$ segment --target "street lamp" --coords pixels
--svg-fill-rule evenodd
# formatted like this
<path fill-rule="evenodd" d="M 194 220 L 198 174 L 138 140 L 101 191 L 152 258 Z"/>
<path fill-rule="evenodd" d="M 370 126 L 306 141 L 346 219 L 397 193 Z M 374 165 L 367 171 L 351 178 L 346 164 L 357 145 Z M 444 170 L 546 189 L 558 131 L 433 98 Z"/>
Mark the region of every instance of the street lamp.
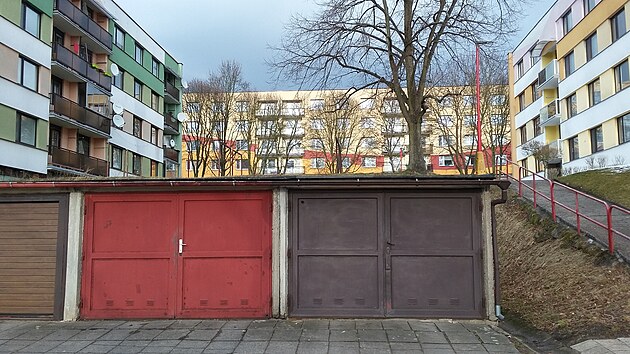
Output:
<path fill-rule="evenodd" d="M 476 81 L 476 102 L 477 120 L 476 124 L 477 134 L 477 148 L 475 162 L 475 173 L 478 174 L 485 173 L 485 162 L 481 139 L 482 134 L 481 125 L 481 113 L 480 90 L 480 45 L 492 43 L 488 41 L 475 41 L 476 53 L 475 67 Z"/>

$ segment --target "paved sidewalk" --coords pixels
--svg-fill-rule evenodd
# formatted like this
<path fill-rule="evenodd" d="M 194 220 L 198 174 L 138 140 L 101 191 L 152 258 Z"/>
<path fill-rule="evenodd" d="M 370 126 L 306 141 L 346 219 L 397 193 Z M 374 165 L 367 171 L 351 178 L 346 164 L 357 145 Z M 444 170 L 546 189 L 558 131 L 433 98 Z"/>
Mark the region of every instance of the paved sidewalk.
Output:
<path fill-rule="evenodd" d="M 0 353 L 74 353 L 279 353 L 489 353 L 519 353 L 501 329 L 483 324 L 395 319 L 387 320 L 327 320 L 323 319 L 293 320 L 271 320 L 258 321 L 242 320 L 227 321 L 217 320 L 100 321 L 56 322 L 10 320 L 0 321 Z"/>
<path fill-rule="evenodd" d="M 600 340 L 588 340 L 584 342 L 572 346 L 572 348 L 581 353 L 596 354 L 622 353 L 629 354 L 630 352 L 630 338 L 618 338 L 620 339 Z"/>

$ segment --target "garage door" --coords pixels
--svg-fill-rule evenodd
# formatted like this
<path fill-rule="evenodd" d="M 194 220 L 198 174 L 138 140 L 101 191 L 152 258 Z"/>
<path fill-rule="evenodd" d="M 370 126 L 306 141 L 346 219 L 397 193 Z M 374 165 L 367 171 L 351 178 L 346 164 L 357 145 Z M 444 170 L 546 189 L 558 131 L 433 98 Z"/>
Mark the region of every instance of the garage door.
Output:
<path fill-rule="evenodd" d="M 0 316 L 43 316 L 61 319 L 61 306 L 63 299 L 63 256 L 65 252 L 65 223 L 65 213 L 59 213 L 66 205 L 56 196 L 53 201 L 38 196 L 39 201 L 0 202 Z"/>
<path fill-rule="evenodd" d="M 293 195 L 291 253 L 291 286 L 290 313 L 296 316 L 425 317 L 483 318 L 482 303 L 479 212 L 473 206 L 478 205 L 478 194 L 432 194 L 378 193 L 362 194 L 340 193 L 327 195 L 302 193 Z"/>
<path fill-rule="evenodd" d="M 271 194 L 264 192 L 247 193 L 159 194 L 126 194 L 92 195 L 86 197 L 87 204 L 82 314 L 83 318 L 207 318 L 266 317 L 270 315 L 271 293 Z"/>

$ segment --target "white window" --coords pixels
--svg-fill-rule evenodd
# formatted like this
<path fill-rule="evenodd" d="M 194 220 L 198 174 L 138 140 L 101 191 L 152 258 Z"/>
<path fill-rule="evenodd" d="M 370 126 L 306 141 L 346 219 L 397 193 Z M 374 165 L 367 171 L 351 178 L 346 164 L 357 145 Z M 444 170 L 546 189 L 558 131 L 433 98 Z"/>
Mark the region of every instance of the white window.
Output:
<path fill-rule="evenodd" d="M 375 119 L 372 117 L 363 117 L 365 118 L 361 118 L 361 127 L 365 129 L 370 129 L 375 127 Z"/>
<path fill-rule="evenodd" d="M 144 49 L 142 47 L 137 44 L 135 46 L 135 61 L 140 64 L 142 65 L 143 63 L 143 53 Z"/>
<path fill-rule="evenodd" d="M 35 146 L 36 142 L 37 119 L 30 117 L 25 115 L 19 114 L 19 119 L 17 120 L 18 126 L 18 141 L 21 143 L 33 146 Z"/>
<path fill-rule="evenodd" d="M 374 137 L 364 137 L 361 141 L 361 147 L 367 149 L 371 149 L 376 147 L 376 141 Z"/>
<path fill-rule="evenodd" d="M 265 116 L 277 114 L 277 102 L 260 102 L 260 107 L 257 113 L 259 115 Z"/>
<path fill-rule="evenodd" d="M 285 115 L 294 116 L 298 116 L 303 114 L 302 106 L 300 101 L 287 101 L 289 102 L 284 102 L 284 113 Z"/>
<path fill-rule="evenodd" d="M 219 168 L 219 161 L 217 160 L 211 160 L 211 169 L 214 170 L 218 170 Z"/>
<path fill-rule="evenodd" d="M 342 160 L 342 167 L 347 169 L 348 168 L 351 166 L 351 162 L 349 157 L 344 157 Z"/>
<path fill-rule="evenodd" d="M 125 32 L 121 30 L 118 26 L 115 26 L 114 31 L 114 37 L 115 45 L 124 50 L 125 42 Z"/>
<path fill-rule="evenodd" d="M 385 99 L 383 102 L 383 113 L 392 114 L 401 113 L 400 105 L 396 99 Z"/>
<path fill-rule="evenodd" d="M 465 135 L 463 141 L 463 145 L 468 146 L 472 146 L 476 144 L 476 136 L 470 135 Z"/>
<path fill-rule="evenodd" d="M 19 58 L 18 67 L 19 83 L 23 86 L 28 88 L 36 92 L 38 88 L 38 66 L 30 61 L 21 57 Z"/>
<path fill-rule="evenodd" d="M 321 139 L 311 139 L 311 148 L 315 150 L 319 150 L 323 149 L 323 143 Z"/>
<path fill-rule="evenodd" d="M 263 136 L 270 136 L 276 133 L 277 124 L 276 121 L 272 120 L 268 120 L 264 121 L 261 121 L 258 133 L 258 135 Z"/>
<path fill-rule="evenodd" d="M 315 130 L 320 130 L 324 129 L 324 124 L 322 119 L 312 119 L 311 122 L 311 128 Z"/>
<path fill-rule="evenodd" d="M 374 99 L 372 98 L 362 98 L 359 105 L 360 109 L 368 110 L 373 108 L 374 106 Z"/>
<path fill-rule="evenodd" d="M 362 161 L 363 168 L 364 167 L 373 168 L 377 166 L 377 161 L 376 157 L 364 157 Z"/>
<path fill-rule="evenodd" d="M 475 115 L 465 115 L 464 120 L 465 125 L 471 127 L 475 127 L 477 124 L 477 116 Z"/>
<path fill-rule="evenodd" d="M 492 95 L 490 98 L 490 104 L 493 106 L 499 106 L 505 104 L 506 100 L 506 96 L 504 95 Z"/>
<path fill-rule="evenodd" d="M 187 160 L 187 169 L 188 171 L 192 171 L 196 169 L 196 166 L 198 166 L 198 161 L 196 160 Z"/>
<path fill-rule="evenodd" d="M 277 142 L 273 140 L 262 140 L 260 143 L 260 149 L 263 154 L 275 153 L 277 149 Z"/>
<path fill-rule="evenodd" d="M 320 169 L 325 167 L 325 162 L 324 158 L 311 158 L 311 168 L 316 168 Z"/>
<path fill-rule="evenodd" d="M 238 159 L 240 160 L 236 160 L 236 169 L 239 170 L 248 170 L 250 165 L 249 160 L 245 159 Z"/>
<path fill-rule="evenodd" d="M 439 106 L 443 108 L 450 107 L 454 106 L 453 105 L 453 100 L 452 96 L 444 96 L 446 97 L 442 97 L 442 98 L 439 102 Z"/>
<path fill-rule="evenodd" d="M 221 149 L 221 141 L 215 140 L 216 141 L 212 141 L 212 149 L 213 151 L 217 151 Z"/>
<path fill-rule="evenodd" d="M 236 144 L 235 149 L 237 150 L 246 151 L 249 149 L 249 145 L 247 140 L 236 140 Z"/>
<path fill-rule="evenodd" d="M 475 102 L 475 96 L 471 95 L 467 95 L 463 96 L 463 104 L 466 106 L 473 106 Z"/>
<path fill-rule="evenodd" d="M 340 139 L 340 144 L 342 149 L 348 149 L 350 146 L 350 139 L 349 137 L 345 137 L 345 138 Z"/>
<path fill-rule="evenodd" d="M 452 156 L 448 155 L 442 155 L 440 156 L 439 157 L 439 166 L 443 167 L 454 166 Z"/>
<path fill-rule="evenodd" d="M 249 102 L 247 101 L 237 101 L 235 105 L 236 107 L 236 112 L 242 112 L 240 113 L 247 112 L 249 108 Z"/>
<path fill-rule="evenodd" d="M 199 122 L 193 121 L 186 121 L 185 124 L 185 129 L 189 134 L 193 134 L 199 131 Z"/>
<path fill-rule="evenodd" d="M 474 166 L 475 162 L 475 156 L 466 156 L 466 161 L 465 159 L 466 165 L 467 166 Z"/>
<path fill-rule="evenodd" d="M 454 124 L 453 116 L 451 115 L 441 115 L 438 119 L 439 124 L 444 127 L 452 127 Z"/>
<path fill-rule="evenodd" d="M 504 125 L 506 121 L 506 117 L 504 115 L 498 114 L 494 114 L 490 116 L 490 121 L 492 125 L 496 126 L 500 126 Z"/>
<path fill-rule="evenodd" d="M 22 16 L 21 27 L 27 32 L 34 36 L 39 38 L 40 34 L 40 14 L 34 10 L 29 6 L 23 3 L 22 6 Z"/>
<path fill-rule="evenodd" d="M 302 127 L 301 121 L 296 119 L 285 120 L 285 125 L 283 130 L 283 134 L 288 135 L 300 135 L 304 133 L 304 131 Z"/>
<path fill-rule="evenodd" d="M 453 144 L 451 144 L 453 140 L 451 136 L 441 135 L 438 139 L 438 143 L 440 147 L 447 147 Z"/>
<path fill-rule="evenodd" d="M 322 99 L 311 99 L 310 102 L 310 108 L 313 110 L 323 110 L 324 108 L 324 100 Z"/>
<path fill-rule="evenodd" d="M 503 166 L 507 165 L 507 155 L 496 155 L 495 158 L 495 165 L 499 166 Z"/>
<path fill-rule="evenodd" d="M 506 145 L 507 141 L 506 137 L 501 134 L 492 134 L 491 138 L 492 140 L 493 145 L 498 146 Z"/>
<path fill-rule="evenodd" d="M 384 132 L 389 133 L 402 133 L 406 131 L 406 127 L 404 119 L 400 118 L 385 118 L 385 123 L 383 128 Z"/>
<path fill-rule="evenodd" d="M 191 113 L 199 113 L 200 111 L 200 104 L 197 102 L 189 102 L 191 103 L 187 103 L 186 107 L 188 112 Z"/>
<path fill-rule="evenodd" d="M 345 130 L 349 128 L 350 122 L 348 118 L 341 118 L 337 119 L 337 128 L 341 130 Z"/>
<path fill-rule="evenodd" d="M 200 144 L 198 140 L 189 140 L 191 141 L 186 141 L 186 147 L 188 152 L 193 152 L 198 150 L 200 146 Z"/>
<path fill-rule="evenodd" d="M 385 140 L 385 145 L 386 149 L 384 150 L 391 152 L 397 152 L 404 151 L 404 139 L 397 137 L 390 137 Z"/>
<path fill-rule="evenodd" d="M 240 120 L 236 122 L 237 131 L 241 133 L 247 132 L 249 128 L 249 121 L 244 120 Z"/>

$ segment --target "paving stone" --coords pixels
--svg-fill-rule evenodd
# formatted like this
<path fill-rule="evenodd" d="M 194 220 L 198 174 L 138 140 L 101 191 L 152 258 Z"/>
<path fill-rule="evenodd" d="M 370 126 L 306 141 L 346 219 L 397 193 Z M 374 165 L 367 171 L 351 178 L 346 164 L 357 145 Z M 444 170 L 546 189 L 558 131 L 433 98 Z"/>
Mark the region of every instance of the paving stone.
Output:
<path fill-rule="evenodd" d="M 114 347 L 109 353 L 123 354 L 131 354 L 140 353 L 145 347 L 119 345 L 119 346 Z"/>
<path fill-rule="evenodd" d="M 187 335 L 186 340 L 202 340 L 209 341 L 211 340 L 217 335 L 218 331 L 217 329 L 196 329 L 192 331 Z"/>
<path fill-rule="evenodd" d="M 176 321 L 174 320 L 157 320 L 155 321 L 151 321 L 146 323 L 141 327 L 144 329 L 167 329 Z"/>
<path fill-rule="evenodd" d="M 0 333 L 0 339 L 4 340 L 8 340 L 16 338 L 21 335 L 27 332 L 29 330 L 21 328 L 17 329 L 13 328 L 15 329 L 11 329 L 1 332 Z"/>
<path fill-rule="evenodd" d="M 147 346 L 152 342 L 149 340 L 123 340 L 125 341 L 121 341 L 119 345 L 124 346 L 131 346 L 142 347 L 142 348 Z"/>
<path fill-rule="evenodd" d="M 596 341 L 592 340 L 588 340 L 574 345 L 570 347 L 576 350 L 581 352 L 589 349 L 595 347 L 599 346 L 599 345 Z"/>
<path fill-rule="evenodd" d="M 359 344 L 358 342 L 329 342 L 329 353 L 342 354 L 360 354 Z"/>
<path fill-rule="evenodd" d="M 37 330 L 32 330 L 24 333 L 16 337 L 16 339 L 23 340 L 29 340 L 38 341 L 55 332 L 55 330 L 51 329 L 44 330 L 42 329 L 35 329 Z"/>
<path fill-rule="evenodd" d="M 129 321 L 111 320 L 105 320 L 103 321 L 99 321 L 92 324 L 91 328 L 96 328 L 113 329 L 122 325 L 123 325 Z"/>
<path fill-rule="evenodd" d="M 479 343 L 480 344 L 452 344 L 452 348 L 457 352 L 464 351 L 486 352 L 486 350 L 483 346 L 483 345 Z"/>
<path fill-rule="evenodd" d="M 282 341 L 284 342 L 289 341 L 287 342 L 298 341 L 300 338 L 302 333 L 302 329 L 280 329 L 276 328 L 271 339 L 271 341 Z"/>
<path fill-rule="evenodd" d="M 66 329 L 61 329 L 54 332 L 43 338 L 43 340 L 58 340 L 63 341 L 71 339 L 74 336 L 80 333 L 81 332 L 80 330 Z"/>
<path fill-rule="evenodd" d="M 369 348 L 365 349 L 360 349 L 360 354 L 387 354 L 391 353 L 391 351 L 388 346 L 388 348 L 378 349 L 373 349 Z M 415 354 L 419 353 L 416 351 L 415 351 L 411 351 Z"/>
<path fill-rule="evenodd" d="M 63 343 L 63 341 L 51 340 L 41 340 L 27 346 L 20 350 L 21 352 L 36 353 L 44 353 L 52 350 L 56 347 Z"/>
<path fill-rule="evenodd" d="M 387 336 L 390 343 L 393 342 L 416 342 L 419 340 L 418 339 L 413 331 L 409 330 L 386 330 Z"/>
<path fill-rule="evenodd" d="M 453 322 L 443 322 L 439 321 L 434 323 L 436 324 L 436 325 L 440 331 L 445 332 L 468 332 L 468 330 L 461 323 Z"/>
<path fill-rule="evenodd" d="M 360 349 L 385 349 L 389 350 L 390 346 L 388 342 L 360 342 Z"/>
<path fill-rule="evenodd" d="M 79 341 L 76 340 L 72 341 L 67 341 L 63 342 L 52 350 L 52 352 L 59 352 L 74 353 L 79 351 L 86 347 L 92 343 L 92 341 Z"/>
<path fill-rule="evenodd" d="M 519 351 L 512 345 L 505 345 L 501 344 L 499 345 L 487 344 L 483 344 L 487 351 L 493 353 L 519 353 Z"/>
<path fill-rule="evenodd" d="M 627 338 L 623 337 L 621 338 L 617 338 L 621 341 L 627 344 L 628 345 L 630 345 L 630 338 Z"/>
<path fill-rule="evenodd" d="M 445 334 L 448 339 L 450 343 L 464 344 L 473 343 L 471 344 L 481 343 L 481 340 L 474 334 L 470 332 L 446 332 Z"/>
<path fill-rule="evenodd" d="M 169 327 L 169 329 L 189 329 L 194 327 L 201 323 L 201 320 L 175 320 Z"/>
<path fill-rule="evenodd" d="M 185 329 L 167 329 L 158 334 L 155 338 L 157 340 L 163 340 L 176 339 L 180 340 L 186 337 L 190 332 L 189 330 Z"/>
<path fill-rule="evenodd" d="M 358 336 L 357 331 L 353 329 L 348 329 L 340 330 L 336 329 L 338 330 L 330 330 L 330 334 L 329 341 L 332 342 L 358 342 Z"/>
<path fill-rule="evenodd" d="M 84 348 L 79 352 L 84 353 L 107 353 L 113 350 L 116 346 L 114 345 L 106 345 L 94 344 L 90 344 L 90 345 Z"/>
<path fill-rule="evenodd" d="M 199 354 L 203 352 L 205 348 L 180 348 L 176 347 L 169 353 L 174 354 Z"/>
<path fill-rule="evenodd" d="M 141 328 L 150 329 L 152 328 L 146 328 L 147 323 L 148 324 L 152 322 L 140 321 L 128 321 L 115 328 L 119 329 L 123 329 L 133 331 Z M 155 327 L 152 329 L 165 329 L 166 327 L 163 328 L 159 327 Z M 159 322 L 161 321 L 157 321 L 155 322 Z"/>
<path fill-rule="evenodd" d="M 234 330 L 235 329 L 239 329 L 243 330 L 248 328 L 252 321 L 248 320 L 230 320 L 232 321 L 227 321 L 222 328 L 223 329 L 230 329 Z"/>
<path fill-rule="evenodd" d="M 143 353 L 170 353 L 174 348 L 174 347 L 154 346 L 147 346 L 140 352 Z"/>
<path fill-rule="evenodd" d="M 247 330 L 252 329 L 273 329 L 279 321 L 275 319 L 270 319 L 268 320 L 258 320 L 252 321 Z"/>
<path fill-rule="evenodd" d="M 352 330 L 356 329 L 355 321 L 351 320 L 330 320 L 329 324 L 329 328 L 331 329 Z"/>
<path fill-rule="evenodd" d="M 359 329 L 384 329 L 380 320 L 357 320 L 355 324 L 356 328 Z"/>
<path fill-rule="evenodd" d="M 403 342 L 390 342 L 390 347 L 392 351 L 395 350 L 413 350 L 420 351 L 421 347 L 419 343 Z"/>
<path fill-rule="evenodd" d="M 425 349 L 427 350 L 423 350 L 422 353 L 427 354 L 455 354 L 456 352 L 452 349 Z"/>
<path fill-rule="evenodd" d="M 408 322 L 410 326 L 413 331 L 430 332 L 438 332 L 439 330 L 435 324 L 436 323 L 417 320 L 410 320 Z"/>
<path fill-rule="evenodd" d="M 226 321 L 222 320 L 202 320 L 196 327 L 195 325 L 195 329 L 219 329 L 223 327 L 226 323 Z"/>
<path fill-rule="evenodd" d="M 272 327 L 268 329 L 248 329 L 244 336 L 242 340 L 245 341 L 269 341 L 272 337 L 274 331 Z"/>
<path fill-rule="evenodd" d="M 591 348 L 581 352 L 581 353 L 586 354 L 606 354 L 619 353 L 610 350 L 600 345 L 597 346 L 592 348 Z"/>
<path fill-rule="evenodd" d="M 164 330 L 154 329 L 149 329 L 147 330 L 136 330 L 131 332 L 129 336 L 124 339 L 128 340 L 152 340 L 162 333 L 163 331 Z M 106 337 L 108 336 L 106 335 L 101 338 Z"/>
<path fill-rule="evenodd" d="M 14 352 L 26 347 L 36 342 L 37 341 L 27 340 L 9 340 L 1 345 L 0 346 L 0 352 Z"/>
<path fill-rule="evenodd" d="M 462 325 L 469 331 L 474 333 L 481 332 L 486 332 L 495 331 L 489 325 L 480 323 L 463 323 Z"/>
<path fill-rule="evenodd" d="M 492 332 L 476 332 L 476 334 L 480 339 L 482 343 L 491 344 L 501 344 L 510 345 L 511 343 L 509 339 L 504 335 L 496 332 L 494 331 L 490 331 Z"/>
<path fill-rule="evenodd" d="M 447 339 L 446 338 L 442 332 L 416 332 L 416 335 L 420 343 L 424 344 L 425 343 L 434 343 L 432 344 L 448 343 Z"/>
<path fill-rule="evenodd" d="M 328 329 L 329 327 L 329 320 L 321 319 L 308 319 L 303 321 L 303 328 L 306 329 Z"/>
<path fill-rule="evenodd" d="M 91 341 L 95 340 L 99 338 L 108 332 L 110 330 L 104 329 L 88 329 L 80 331 L 77 335 L 76 335 L 69 339 L 72 341 Z"/>
<path fill-rule="evenodd" d="M 239 343 L 239 341 L 219 341 L 217 342 L 212 342 L 208 345 L 204 351 L 205 352 L 213 350 L 222 350 L 231 352 L 236 348 Z"/>
<path fill-rule="evenodd" d="M 196 349 L 201 348 L 202 350 L 206 348 L 209 344 L 209 340 L 182 340 L 176 347 L 176 348 L 183 349 Z"/>
<path fill-rule="evenodd" d="M 303 327 L 303 321 L 299 320 L 295 321 L 280 321 L 280 322 L 276 324 L 275 328 L 278 329 L 302 329 Z"/>
<path fill-rule="evenodd" d="M 307 329 L 305 328 L 302 332 L 302 334 L 300 338 L 300 341 L 328 341 L 329 339 L 329 330 L 325 329 Z"/>
<path fill-rule="evenodd" d="M 297 341 L 293 342 L 271 341 L 265 351 L 265 353 L 274 354 L 292 354 L 296 353 L 297 349 L 299 343 Z"/>
<path fill-rule="evenodd" d="M 174 347 L 178 345 L 182 341 L 178 340 L 159 340 L 155 339 L 157 340 L 150 341 L 147 346 L 152 347 L 162 346 L 167 347 Z"/>
<path fill-rule="evenodd" d="M 390 320 L 385 320 L 381 321 L 383 328 L 387 330 L 390 329 L 399 330 L 403 330 L 407 331 L 411 330 L 410 326 L 406 320 L 392 319 Z"/>
<path fill-rule="evenodd" d="M 451 344 L 441 343 L 443 344 L 435 343 L 428 343 L 424 344 L 421 344 L 421 346 L 423 350 L 428 349 L 446 349 L 453 350 L 453 348 Z"/>
<path fill-rule="evenodd" d="M 616 339 L 610 339 L 606 340 L 596 340 L 594 341 L 601 345 L 607 349 L 615 352 L 622 351 L 630 351 L 630 346 L 620 340 Z"/>
<path fill-rule="evenodd" d="M 130 337 L 132 331 L 126 330 L 119 330 L 115 329 L 109 331 L 98 338 L 98 340 L 124 340 L 129 337 Z"/>
<path fill-rule="evenodd" d="M 268 345 L 268 341 L 255 341 L 247 342 L 243 341 L 235 348 L 234 353 L 250 353 L 255 354 L 264 353 L 265 350 Z"/>
<path fill-rule="evenodd" d="M 328 351 L 328 343 L 326 342 L 299 342 L 297 353 L 301 354 L 314 353 L 327 353 Z"/>
<path fill-rule="evenodd" d="M 240 341 L 242 338 L 245 331 L 244 330 L 236 329 L 221 329 L 218 333 L 213 340 L 214 341 Z"/>
<path fill-rule="evenodd" d="M 370 329 L 359 329 L 361 330 L 357 330 L 358 337 L 360 341 L 371 342 L 387 342 L 387 335 L 385 331 L 386 330 Z"/>

